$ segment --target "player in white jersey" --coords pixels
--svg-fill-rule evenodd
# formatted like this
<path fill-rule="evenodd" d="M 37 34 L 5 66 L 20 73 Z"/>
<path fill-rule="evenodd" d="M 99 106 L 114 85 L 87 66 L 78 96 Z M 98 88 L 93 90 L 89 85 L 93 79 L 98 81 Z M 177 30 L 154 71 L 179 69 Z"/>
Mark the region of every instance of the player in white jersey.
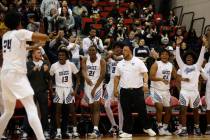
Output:
<path fill-rule="evenodd" d="M 117 42 L 114 46 L 113 51 L 115 52 L 110 51 L 107 57 L 107 62 L 109 66 L 110 76 L 110 80 L 108 84 L 106 86 L 106 90 L 104 96 L 105 102 L 104 106 L 106 111 L 106 113 L 110 121 L 112 126 L 110 130 L 108 131 L 111 133 L 115 133 L 119 130 L 119 133 L 122 133 L 123 120 L 123 116 L 121 106 L 119 101 L 118 104 L 118 110 L 119 124 L 119 128 L 118 127 L 115 121 L 111 107 L 111 102 L 114 98 L 114 76 L 116 67 L 118 62 L 122 60 L 123 58 L 122 53 L 122 49 L 120 44 L 118 43 Z"/>
<path fill-rule="evenodd" d="M 34 92 L 32 88 L 26 75 L 27 72 L 26 63 L 27 58 L 26 41 L 40 41 L 45 42 L 48 38 L 46 35 L 38 33 L 34 33 L 24 29 L 20 29 L 21 25 L 21 18 L 20 14 L 14 11 L 9 11 L 6 15 L 4 20 L 5 24 L 9 29 L 3 36 L 2 40 L 3 50 L 3 64 L 1 72 L 2 90 L 2 94 L 4 102 L 4 112 L 0 119 L 0 137 L 1 137 L 8 123 L 14 112 L 15 107 L 17 98 L 19 99 L 25 108 L 26 110 L 30 126 L 31 126 L 38 140 L 43 140 L 45 139 L 40 121 L 38 117 L 37 109 L 33 99 Z"/>
<path fill-rule="evenodd" d="M 103 91 L 103 90 L 102 86 L 105 75 L 106 67 L 106 62 L 102 58 L 97 55 L 97 50 L 96 46 L 93 45 L 89 47 L 88 52 L 88 56 L 83 59 L 82 64 L 82 73 L 85 81 L 85 85 L 84 89 L 86 98 L 87 99 L 90 106 L 91 112 L 92 120 L 94 127 L 93 131 L 90 136 L 90 138 L 96 138 L 100 136 L 100 131 L 99 133 L 98 127 L 100 116 L 100 99 L 102 95 Z"/>
<path fill-rule="evenodd" d="M 205 133 L 206 135 L 210 135 L 210 62 L 209 62 L 205 65 L 204 69 L 201 70 L 201 74 L 204 80 L 206 80 L 206 84 L 205 99 L 207 107 L 206 115 L 207 123 L 207 128 Z"/>
<path fill-rule="evenodd" d="M 68 52 L 65 46 L 61 45 L 59 48 L 58 53 L 58 59 L 59 61 L 55 63 L 51 66 L 50 73 L 51 76 L 55 76 L 55 81 L 56 87 L 55 92 L 55 96 L 53 100 L 53 101 L 56 105 L 56 121 L 57 133 L 55 139 L 62 139 L 61 131 L 60 118 L 62 106 L 62 104 L 69 104 L 70 110 L 72 114 L 73 124 L 73 135 L 74 137 L 78 137 L 79 136 L 77 132 L 76 123 L 76 118 L 74 106 L 75 98 L 74 96 L 76 95 L 79 85 L 79 77 L 78 72 L 79 72 L 74 63 L 70 62 L 68 59 Z M 76 75 L 77 82 L 76 83 L 75 89 L 73 89 L 72 77 L 73 75 L 72 74 Z"/>
<path fill-rule="evenodd" d="M 208 42 L 205 36 L 203 38 L 203 45 L 197 62 L 195 64 L 195 60 L 196 56 L 193 52 L 186 52 L 183 59 L 185 61 L 183 62 L 180 56 L 180 45 L 182 41 L 182 37 L 178 37 L 176 41 L 177 46 L 176 49 L 176 60 L 180 69 L 181 81 L 181 89 L 179 97 L 179 100 L 181 107 L 180 113 L 182 128 L 179 134 L 177 135 L 184 136 L 188 135 L 186 125 L 186 118 L 187 108 L 189 104 L 192 109 L 193 107 L 194 121 L 194 127 L 195 127 L 194 131 L 196 135 L 201 135 L 200 129 L 199 126 L 199 115 L 198 110 L 200 103 L 201 105 L 200 97 L 198 89 L 198 85 L 201 67 L 203 63 L 204 60 L 205 46 L 208 46 Z"/>
<path fill-rule="evenodd" d="M 155 103 L 156 111 L 156 116 L 159 134 L 160 135 L 171 135 L 171 134 L 168 130 L 168 124 L 171 118 L 171 114 L 170 99 L 171 98 L 170 91 L 170 85 L 171 77 L 176 78 L 176 71 L 172 64 L 172 63 L 169 62 L 170 53 L 169 51 L 164 49 L 164 50 L 161 51 L 160 56 L 160 61 L 156 61 L 152 66 L 150 70 L 150 81 L 151 79 L 150 91 L 152 95 L 153 99 Z M 162 114 L 163 109 L 165 110 L 165 114 L 162 125 Z"/>

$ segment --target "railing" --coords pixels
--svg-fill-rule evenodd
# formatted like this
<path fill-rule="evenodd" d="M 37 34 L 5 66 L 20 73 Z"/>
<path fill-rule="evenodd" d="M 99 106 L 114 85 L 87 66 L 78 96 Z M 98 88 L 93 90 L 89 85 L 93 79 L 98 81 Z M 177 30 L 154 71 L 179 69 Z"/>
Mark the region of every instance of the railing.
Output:
<path fill-rule="evenodd" d="M 179 26 L 180 24 L 181 18 L 183 10 L 183 6 L 178 6 L 173 8 L 172 9 L 173 13 L 174 11 L 175 16 L 179 17 L 178 18 L 178 22 L 177 22 Z"/>
<path fill-rule="evenodd" d="M 190 30 L 192 26 L 192 22 L 195 14 L 193 13 L 195 12 L 186 12 L 188 13 L 184 13 L 182 16 L 181 20 L 180 25 L 185 26 L 186 26 L 186 30 L 189 31 Z"/>
<path fill-rule="evenodd" d="M 199 38 L 203 33 L 203 31 L 205 23 L 205 19 L 206 18 L 203 17 L 194 19 L 193 18 L 192 29 L 195 29 L 196 34 Z"/>

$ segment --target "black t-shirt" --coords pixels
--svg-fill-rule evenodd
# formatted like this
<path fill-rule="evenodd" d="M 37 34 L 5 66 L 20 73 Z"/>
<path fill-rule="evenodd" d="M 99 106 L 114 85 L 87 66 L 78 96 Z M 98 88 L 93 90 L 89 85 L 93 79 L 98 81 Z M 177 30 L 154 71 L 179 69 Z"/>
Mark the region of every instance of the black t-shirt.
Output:
<path fill-rule="evenodd" d="M 134 51 L 133 55 L 134 54 L 135 55 L 133 56 L 140 57 L 144 58 L 149 57 L 150 51 L 148 50 L 150 49 L 144 46 L 141 46 L 137 48 L 134 48 L 133 52 Z"/>

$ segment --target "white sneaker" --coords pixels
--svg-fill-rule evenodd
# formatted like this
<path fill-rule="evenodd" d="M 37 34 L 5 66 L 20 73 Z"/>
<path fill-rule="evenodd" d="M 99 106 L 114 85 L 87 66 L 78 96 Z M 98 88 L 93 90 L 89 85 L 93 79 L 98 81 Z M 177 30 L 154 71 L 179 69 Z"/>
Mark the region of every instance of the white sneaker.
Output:
<path fill-rule="evenodd" d="M 77 132 L 73 132 L 72 135 L 74 137 L 79 137 L 79 133 Z"/>
<path fill-rule="evenodd" d="M 118 136 L 121 138 L 132 138 L 132 134 L 129 134 L 124 132 Z"/>
<path fill-rule="evenodd" d="M 55 139 L 62 139 L 62 135 L 59 133 L 57 133 L 55 137 Z"/>
<path fill-rule="evenodd" d="M 124 133 L 121 129 L 119 132 L 119 135 L 123 133 Z"/>
<path fill-rule="evenodd" d="M 158 131 L 159 131 L 159 135 L 161 136 L 165 135 L 166 136 L 171 136 L 172 134 L 166 129 L 163 128 L 165 127 L 161 127 Z"/>
<path fill-rule="evenodd" d="M 65 132 L 66 136 L 70 138 L 71 136 L 72 138 L 72 133 L 66 132 L 66 134 Z"/>
<path fill-rule="evenodd" d="M 155 136 L 157 134 L 151 129 L 144 129 L 142 130 L 150 136 Z"/>
<path fill-rule="evenodd" d="M 50 134 L 46 131 L 44 131 L 45 140 L 46 139 L 50 139 Z"/>

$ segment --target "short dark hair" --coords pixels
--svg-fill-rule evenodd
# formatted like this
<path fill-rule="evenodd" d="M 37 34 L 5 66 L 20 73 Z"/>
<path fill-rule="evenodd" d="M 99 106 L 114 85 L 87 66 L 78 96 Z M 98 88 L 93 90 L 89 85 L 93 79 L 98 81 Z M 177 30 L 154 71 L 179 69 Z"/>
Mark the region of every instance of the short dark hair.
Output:
<path fill-rule="evenodd" d="M 20 13 L 14 10 L 13 10 L 11 11 L 10 11 L 5 15 L 4 22 L 7 27 L 12 30 L 17 29 L 18 25 L 19 26 L 21 22 L 21 17 Z"/>
<path fill-rule="evenodd" d="M 130 43 L 125 43 L 123 44 L 123 48 L 127 46 L 128 48 L 129 46 L 129 48 L 133 55 L 133 52 L 134 48 L 132 44 L 133 43 L 128 42 Z"/>
<path fill-rule="evenodd" d="M 61 44 L 58 49 L 58 53 L 63 52 L 65 53 L 67 58 L 68 58 L 69 60 L 70 56 L 69 52 L 64 44 Z"/>
<path fill-rule="evenodd" d="M 164 48 L 162 50 L 161 48 L 160 55 L 164 52 L 167 52 L 169 56 L 171 55 L 170 51 Z"/>
<path fill-rule="evenodd" d="M 193 60 L 193 63 L 195 63 L 197 59 L 197 55 L 191 50 L 186 50 L 188 51 L 184 54 L 183 59 L 185 64 L 186 63 L 186 59 L 188 55 L 192 56 Z"/>

